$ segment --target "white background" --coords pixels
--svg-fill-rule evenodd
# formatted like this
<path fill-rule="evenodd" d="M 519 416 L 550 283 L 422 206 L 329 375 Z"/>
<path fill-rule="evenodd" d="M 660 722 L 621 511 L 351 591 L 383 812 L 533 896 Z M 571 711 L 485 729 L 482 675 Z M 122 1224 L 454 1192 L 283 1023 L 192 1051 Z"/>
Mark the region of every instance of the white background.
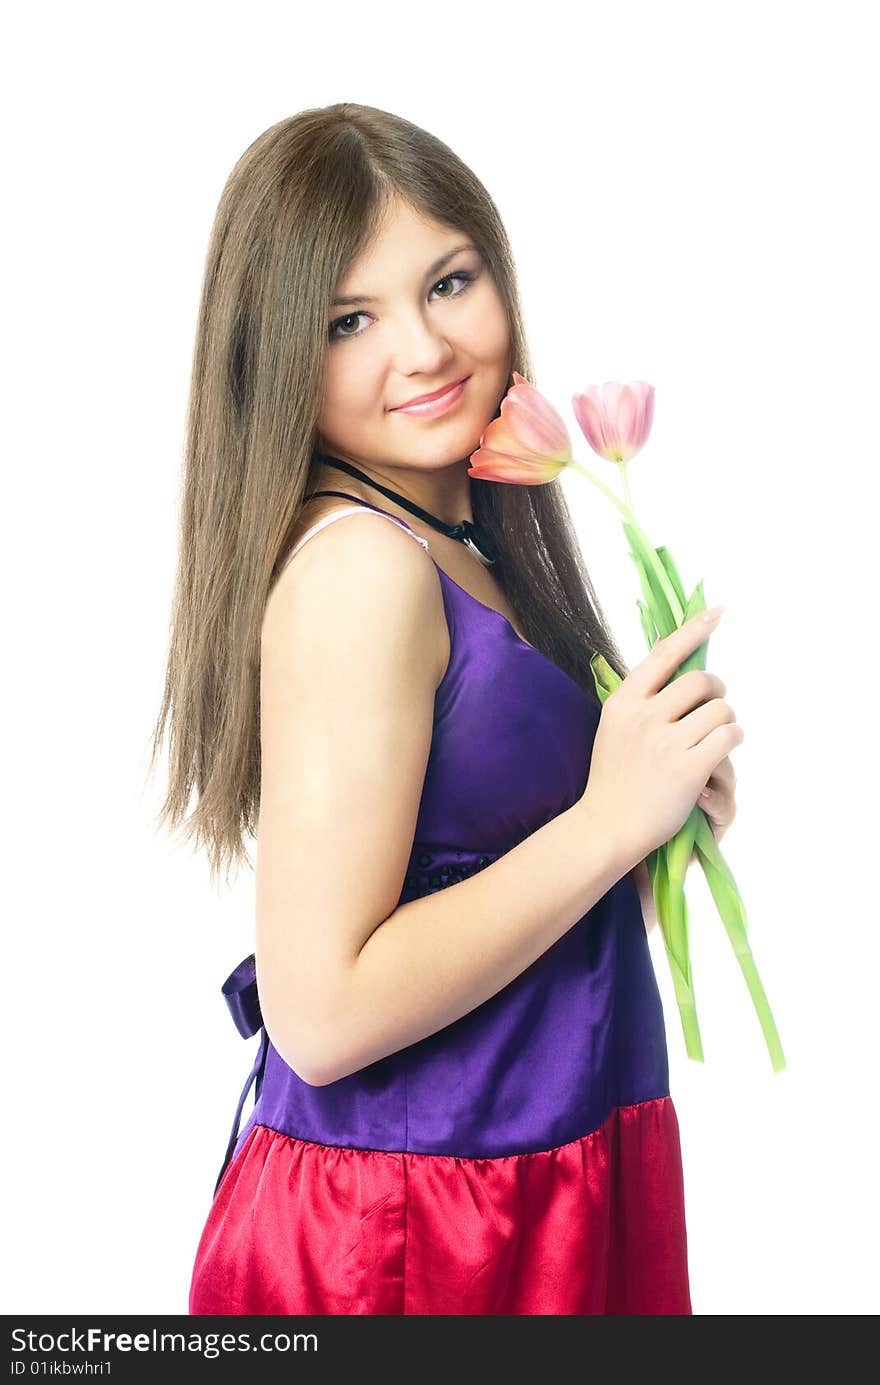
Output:
<path fill-rule="evenodd" d="M 689 589 L 702 576 L 708 603 L 728 606 L 709 653 L 747 736 L 735 755 L 738 817 L 723 845 L 748 907 L 752 946 L 786 1048 L 788 1071 L 774 1076 L 743 980 L 699 871 L 689 873 L 692 949 L 706 1063 L 688 1061 L 659 935 L 651 943 L 667 1017 L 672 1093 L 681 1123 L 693 1306 L 696 1314 L 862 1314 L 876 1312 L 877 950 L 877 388 L 876 45 L 869 37 L 870 6 L 854 3 L 491 4 L 442 8 L 333 4 L 40 5 L 7 24 L 5 278 L 4 722 L 6 879 L 4 1311 L 186 1313 L 189 1274 L 237 1103 L 258 1042 L 237 1037 L 218 987 L 253 944 L 253 874 L 217 894 L 202 860 L 154 831 L 158 787 L 145 784 L 147 746 L 161 696 L 173 573 L 186 389 L 204 253 L 221 188 L 235 160 L 265 127 L 306 107 L 348 99 L 392 110 L 438 134 L 480 175 L 501 210 L 517 257 L 539 387 L 564 413 L 580 459 L 613 483 L 613 470 L 591 454 L 570 410 L 571 393 L 601 379 L 646 379 L 657 387 L 654 430 L 629 472 L 638 515 L 654 541 L 671 547 Z M 646 653 L 617 511 L 573 472 L 563 478 L 598 595 L 631 664 Z"/>

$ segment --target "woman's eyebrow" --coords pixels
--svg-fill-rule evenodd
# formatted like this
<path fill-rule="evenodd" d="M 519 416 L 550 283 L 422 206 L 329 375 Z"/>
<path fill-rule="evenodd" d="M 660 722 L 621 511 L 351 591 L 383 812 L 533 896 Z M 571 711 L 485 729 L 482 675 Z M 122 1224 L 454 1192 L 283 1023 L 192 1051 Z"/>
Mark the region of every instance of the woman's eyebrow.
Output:
<path fill-rule="evenodd" d="M 464 243 L 455 247 L 432 264 L 426 271 L 426 277 L 436 274 L 451 258 L 465 250 L 471 249 L 476 250 L 476 246 L 471 243 Z M 348 306 L 365 303 L 374 303 L 380 300 L 374 297 L 363 295 L 351 295 L 332 299 L 331 306 Z"/>

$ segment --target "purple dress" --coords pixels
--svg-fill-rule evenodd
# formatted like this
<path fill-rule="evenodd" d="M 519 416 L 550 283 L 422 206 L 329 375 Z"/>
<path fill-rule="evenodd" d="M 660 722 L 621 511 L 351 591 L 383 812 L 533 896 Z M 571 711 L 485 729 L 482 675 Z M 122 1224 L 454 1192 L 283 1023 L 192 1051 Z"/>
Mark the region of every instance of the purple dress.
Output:
<path fill-rule="evenodd" d="M 679 1130 L 670 1090 L 664 1017 L 635 882 L 629 872 L 520 975 L 475 1009 L 439 1031 L 329 1085 L 311 1087 L 283 1061 L 261 1023 L 253 954 L 236 968 L 222 988 L 240 1034 L 261 1036 L 255 1065 L 241 1095 L 227 1153 L 195 1257 L 189 1313 L 564 1314 L 691 1313 Z M 600 708 L 562 669 L 518 636 L 507 618 L 469 594 L 437 565 L 452 648 L 448 666 L 436 691 L 432 740 L 401 903 L 449 887 L 491 863 L 577 801 L 585 787 Z M 290 555 L 328 523 L 353 513 L 376 513 L 399 524 L 431 552 L 403 520 L 355 497 L 357 509 L 336 509 L 303 536 Z M 256 1081 L 254 1111 L 238 1133 L 244 1099 Z"/>

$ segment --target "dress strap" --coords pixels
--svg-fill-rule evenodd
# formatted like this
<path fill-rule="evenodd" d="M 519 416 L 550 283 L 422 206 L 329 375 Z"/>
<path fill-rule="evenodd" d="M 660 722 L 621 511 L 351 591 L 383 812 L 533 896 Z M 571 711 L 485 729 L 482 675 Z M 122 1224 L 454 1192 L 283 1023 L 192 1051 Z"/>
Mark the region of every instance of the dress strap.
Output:
<path fill-rule="evenodd" d="M 374 512 L 398 523 L 420 543 L 426 551 L 430 552 L 427 541 L 416 533 L 407 522 L 400 517 L 384 510 L 360 497 L 353 496 L 348 493 L 332 490 L 321 490 L 304 495 L 305 500 L 320 496 L 334 496 L 350 500 Z M 335 512 L 317 524 L 321 525 L 327 521 L 352 511 L 347 510 Z M 303 542 L 306 536 L 299 541 Z M 294 550 L 299 547 L 298 543 Z"/>
<path fill-rule="evenodd" d="M 398 517 L 374 506 L 358 497 L 349 496 L 345 493 L 333 491 L 312 492 L 313 495 L 337 495 L 355 501 L 355 505 L 342 509 L 338 509 L 325 515 L 301 535 L 282 561 L 279 570 L 283 571 L 295 555 L 308 540 L 328 525 L 348 515 L 374 512 L 401 525 L 430 555 L 430 550 L 427 541 L 415 533 L 407 523 Z"/>

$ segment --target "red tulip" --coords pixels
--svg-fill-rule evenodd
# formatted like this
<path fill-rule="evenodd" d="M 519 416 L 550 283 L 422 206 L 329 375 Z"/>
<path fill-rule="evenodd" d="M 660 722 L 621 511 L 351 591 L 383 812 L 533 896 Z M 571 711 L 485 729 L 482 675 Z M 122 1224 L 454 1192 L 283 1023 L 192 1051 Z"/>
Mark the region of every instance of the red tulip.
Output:
<path fill-rule="evenodd" d="M 572 407 L 578 423 L 587 441 L 596 453 L 607 460 L 618 463 L 627 462 L 640 450 L 648 439 L 653 419 L 654 387 L 642 380 L 628 384 L 613 382 L 588 387 L 585 392 L 572 396 Z"/>
<path fill-rule="evenodd" d="M 572 460 L 572 446 L 568 430 L 556 409 L 517 372 L 513 371 L 514 383 L 501 402 L 501 415 L 490 422 L 480 439 L 480 446 L 472 455 L 468 475 L 481 479 L 527 485 L 542 484 L 553 480 Z"/>

